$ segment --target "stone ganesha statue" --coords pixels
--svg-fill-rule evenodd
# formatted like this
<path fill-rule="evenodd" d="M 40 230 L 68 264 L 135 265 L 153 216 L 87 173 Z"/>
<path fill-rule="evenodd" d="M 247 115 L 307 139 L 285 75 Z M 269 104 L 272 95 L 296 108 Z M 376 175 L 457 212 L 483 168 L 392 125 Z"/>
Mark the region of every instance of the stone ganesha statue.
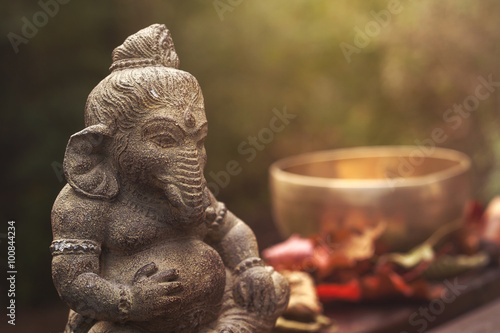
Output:
<path fill-rule="evenodd" d="M 282 276 L 265 265 L 259 257 L 255 238 L 251 229 L 217 201 L 207 187 L 203 172 L 206 161 L 204 142 L 207 135 L 207 124 L 202 93 L 197 80 L 190 74 L 178 69 L 179 61 L 169 32 L 164 25 L 155 24 L 127 38 L 112 54 L 111 74 L 99 83 L 89 95 L 85 109 L 85 129 L 70 137 L 64 160 L 64 172 L 68 182 L 55 201 L 52 212 L 53 241 L 51 245 L 53 280 L 60 297 L 71 308 L 65 332 L 163 332 L 269 332 L 288 303 L 288 285 Z"/>

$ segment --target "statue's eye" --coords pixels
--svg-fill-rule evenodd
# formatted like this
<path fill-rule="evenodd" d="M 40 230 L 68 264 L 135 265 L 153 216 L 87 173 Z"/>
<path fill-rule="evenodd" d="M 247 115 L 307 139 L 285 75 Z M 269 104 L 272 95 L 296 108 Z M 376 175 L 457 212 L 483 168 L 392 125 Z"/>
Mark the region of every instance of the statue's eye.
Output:
<path fill-rule="evenodd" d="M 162 148 L 168 148 L 172 147 L 177 146 L 178 143 L 176 139 L 172 136 L 168 134 L 160 134 L 162 135 L 157 135 L 151 138 L 150 140 Z"/>

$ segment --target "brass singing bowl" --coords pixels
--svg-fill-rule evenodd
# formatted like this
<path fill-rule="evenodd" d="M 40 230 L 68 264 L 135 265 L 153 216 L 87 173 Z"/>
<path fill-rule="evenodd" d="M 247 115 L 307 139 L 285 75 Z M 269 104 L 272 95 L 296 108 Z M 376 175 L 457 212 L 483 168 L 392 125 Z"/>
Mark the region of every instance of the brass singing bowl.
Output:
<path fill-rule="evenodd" d="M 274 219 L 281 233 L 286 237 L 295 233 L 305 236 L 347 228 L 358 234 L 381 223 L 385 223 L 385 230 L 380 239 L 391 251 L 405 251 L 422 242 L 441 226 L 461 218 L 466 204 L 470 197 L 470 159 L 461 152 L 442 148 L 418 146 L 381 146 L 377 147 L 360 147 L 310 153 L 282 159 L 270 166 L 270 182 Z"/>

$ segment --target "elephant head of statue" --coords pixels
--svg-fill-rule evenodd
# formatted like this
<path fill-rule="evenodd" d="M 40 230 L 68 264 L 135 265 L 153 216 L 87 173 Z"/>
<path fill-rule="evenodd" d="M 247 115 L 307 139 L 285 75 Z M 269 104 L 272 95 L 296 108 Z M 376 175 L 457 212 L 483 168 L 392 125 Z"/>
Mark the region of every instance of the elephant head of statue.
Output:
<path fill-rule="evenodd" d="M 81 195 L 103 200 L 114 200 L 120 196 L 141 197 L 151 201 L 162 201 L 170 207 L 170 220 L 185 226 L 201 221 L 210 202 L 209 194 L 203 174 L 206 161 L 204 142 L 207 135 L 207 124 L 202 93 L 197 80 L 190 74 L 178 69 L 179 61 L 169 32 L 164 25 L 157 24 L 144 29 L 133 35 L 113 51 L 113 63 L 110 69 L 111 73 L 94 88 L 87 100 L 85 111 L 86 128 L 71 137 L 67 146 L 63 167 L 68 183 Z"/>

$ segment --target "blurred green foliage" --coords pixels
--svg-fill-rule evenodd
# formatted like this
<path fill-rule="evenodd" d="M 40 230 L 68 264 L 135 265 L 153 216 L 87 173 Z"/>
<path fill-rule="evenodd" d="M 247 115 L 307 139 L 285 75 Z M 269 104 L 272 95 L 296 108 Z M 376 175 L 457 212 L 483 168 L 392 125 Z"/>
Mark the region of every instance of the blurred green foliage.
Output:
<path fill-rule="evenodd" d="M 500 2 L 493 0 L 474 1 L 462 0 L 420 1 L 400 0 L 398 14 L 391 14 L 378 33 L 371 31 L 368 44 L 352 54 L 348 63 L 340 43 L 355 45 L 356 29 L 365 30 L 367 24 L 388 7 L 389 1 L 340 0 L 210 1 L 73 1 L 59 6 L 58 12 L 15 52 L 7 33 L 22 35 L 23 17 L 30 21 L 42 9 L 37 1 L 4 1 L 1 13 L 2 100 L 1 139 L 3 162 L 0 166 L 2 178 L 2 224 L 9 219 L 17 220 L 18 301 L 24 304 L 41 304 L 57 298 L 50 276 L 50 208 L 64 181 L 60 181 L 60 167 L 68 137 L 83 128 L 83 110 L 87 95 L 108 72 L 111 51 L 129 35 L 153 23 L 165 23 L 172 33 L 182 68 L 198 78 L 204 93 L 210 133 L 206 144 L 209 158 L 206 173 L 225 170 L 227 161 L 236 160 L 242 168 L 240 174 L 233 176 L 218 197 L 258 231 L 269 224 L 269 198 L 267 186 L 267 169 L 272 162 L 282 157 L 309 151 L 363 145 L 409 144 L 428 139 L 433 128 L 444 128 L 448 139 L 440 145 L 464 151 L 473 158 L 476 179 L 474 196 L 486 200 L 500 191 L 500 174 L 496 161 L 500 157 L 499 112 L 500 91 L 495 91 L 455 130 L 443 118 L 445 111 L 474 93 L 480 76 L 499 81 Z M 275 108 L 297 116 L 248 162 L 248 156 L 238 152 L 238 146 L 268 127 Z M 272 240 L 261 231 L 257 233 L 265 246 Z"/>

